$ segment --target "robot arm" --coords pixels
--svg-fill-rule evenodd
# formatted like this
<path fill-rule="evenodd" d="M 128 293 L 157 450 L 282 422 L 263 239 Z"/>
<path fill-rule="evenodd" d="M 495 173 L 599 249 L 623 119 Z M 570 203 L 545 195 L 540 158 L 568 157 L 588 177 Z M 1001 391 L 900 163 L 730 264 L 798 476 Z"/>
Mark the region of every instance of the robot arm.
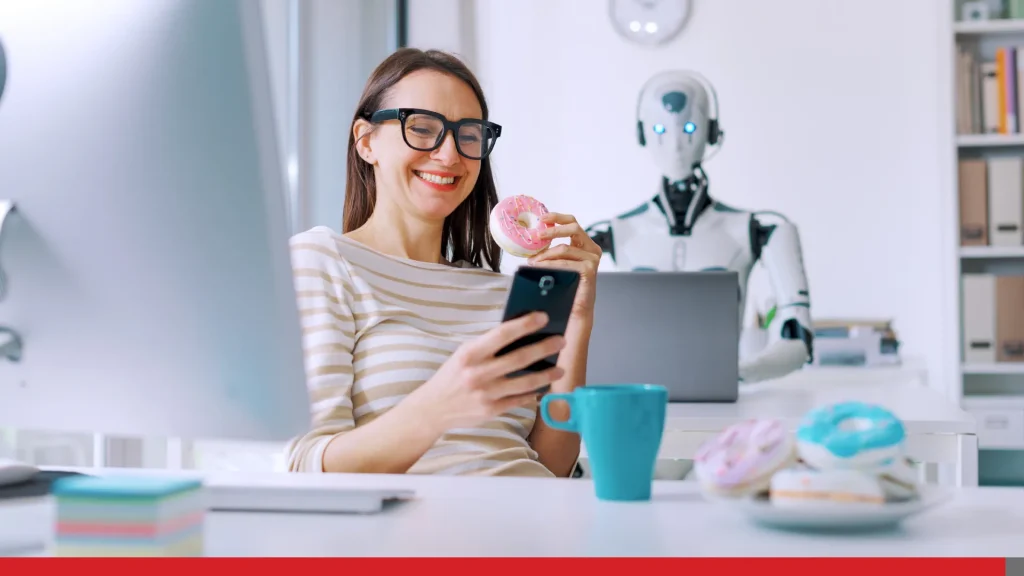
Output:
<path fill-rule="evenodd" d="M 746 383 L 779 378 L 799 369 L 813 358 L 813 334 L 811 326 L 809 293 L 798 232 L 795 226 L 786 220 L 773 225 L 763 225 L 755 218 L 752 222 L 752 247 L 765 267 L 769 277 L 776 304 L 774 315 L 768 324 L 768 345 L 753 357 L 740 364 L 740 377 Z"/>
<path fill-rule="evenodd" d="M 613 230 L 609 221 L 602 221 L 594 224 L 586 229 L 587 233 L 601 249 L 603 253 L 599 265 L 599 269 L 608 270 L 616 270 L 615 249 L 615 244 Z"/>
<path fill-rule="evenodd" d="M 614 261 L 614 239 L 612 229 L 609 221 L 602 221 L 594 224 L 587 228 L 586 232 L 597 245 L 602 249 L 603 253 L 609 255 Z"/>

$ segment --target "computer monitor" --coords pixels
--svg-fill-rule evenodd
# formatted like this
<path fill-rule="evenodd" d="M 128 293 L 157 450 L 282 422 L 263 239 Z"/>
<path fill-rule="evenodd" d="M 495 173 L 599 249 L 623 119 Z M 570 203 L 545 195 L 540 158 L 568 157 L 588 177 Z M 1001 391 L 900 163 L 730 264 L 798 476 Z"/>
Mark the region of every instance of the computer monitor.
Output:
<path fill-rule="evenodd" d="M 249 0 L 107 0 L 91 2 L 35 0 L 0 3 L 0 38 L 5 56 L 5 87 L 0 98 L 0 197 L 15 204 L 0 228 L 0 268 L 4 282 L 0 303 L 0 374 L 0 426 L 155 437 L 213 438 L 282 441 L 309 429 L 310 411 L 303 366 L 300 326 L 290 268 L 284 176 L 279 161 L 260 2 Z"/>

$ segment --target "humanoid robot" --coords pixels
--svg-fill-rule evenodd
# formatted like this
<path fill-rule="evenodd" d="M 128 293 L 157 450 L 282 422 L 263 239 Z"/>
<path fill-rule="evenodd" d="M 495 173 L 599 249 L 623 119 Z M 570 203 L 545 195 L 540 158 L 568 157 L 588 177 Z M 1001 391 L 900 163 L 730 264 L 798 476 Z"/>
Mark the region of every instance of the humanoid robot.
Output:
<path fill-rule="evenodd" d="M 719 123 L 717 96 L 712 85 L 699 73 L 688 71 L 669 71 L 655 75 L 642 87 L 637 106 L 637 135 L 640 145 L 647 149 L 663 175 L 660 188 L 651 200 L 620 216 L 591 226 L 587 231 L 620 271 L 692 271 L 722 269 L 738 272 L 741 331 L 748 292 L 748 280 L 757 261 L 766 269 L 773 294 L 774 314 L 766 328 L 768 342 L 740 360 L 739 373 L 742 382 L 749 383 L 780 377 L 797 370 L 812 359 L 813 349 L 809 294 L 797 228 L 780 214 L 773 212 L 749 212 L 727 206 L 708 195 L 709 182 L 701 164 L 722 146 L 724 134 Z"/>

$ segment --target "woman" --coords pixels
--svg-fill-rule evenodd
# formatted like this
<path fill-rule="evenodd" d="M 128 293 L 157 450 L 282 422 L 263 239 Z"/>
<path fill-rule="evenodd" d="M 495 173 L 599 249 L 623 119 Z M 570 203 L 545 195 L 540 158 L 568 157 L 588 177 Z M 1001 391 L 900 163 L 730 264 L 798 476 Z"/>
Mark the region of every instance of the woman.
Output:
<path fill-rule="evenodd" d="M 547 427 L 537 415 L 537 389 L 548 384 L 558 393 L 583 385 L 593 313 L 595 273 L 602 252 L 570 215 L 550 214 L 549 238 L 570 238 L 532 258 L 531 264 L 576 270 L 582 278 L 565 338 L 553 337 L 497 359 L 494 353 L 504 345 L 538 329 L 545 322 L 542 313 L 501 324 L 501 314 L 511 279 L 499 272 L 501 252 L 487 230 L 488 214 L 498 199 L 488 158 L 501 127 L 488 121 L 487 104 L 476 78 L 456 57 L 440 52 L 403 49 L 390 56 L 371 74 L 354 116 L 348 150 L 344 235 L 319 226 L 292 239 L 292 256 L 314 418 L 314 429 L 288 445 L 289 467 L 292 471 L 569 476 L 579 454 L 579 437 Z M 559 351 L 559 365 L 543 373 L 514 378 L 503 376 Z"/>

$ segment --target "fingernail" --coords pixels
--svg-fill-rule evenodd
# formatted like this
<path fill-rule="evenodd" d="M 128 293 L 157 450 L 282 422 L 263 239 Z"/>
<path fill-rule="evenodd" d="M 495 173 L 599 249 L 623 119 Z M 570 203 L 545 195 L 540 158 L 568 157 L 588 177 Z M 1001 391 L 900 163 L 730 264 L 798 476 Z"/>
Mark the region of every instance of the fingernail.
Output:
<path fill-rule="evenodd" d="M 548 318 L 546 313 L 542 312 L 537 312 L 534 317 L 533 323 L 536 325 L 542 325 L 547 323 Z"/>

